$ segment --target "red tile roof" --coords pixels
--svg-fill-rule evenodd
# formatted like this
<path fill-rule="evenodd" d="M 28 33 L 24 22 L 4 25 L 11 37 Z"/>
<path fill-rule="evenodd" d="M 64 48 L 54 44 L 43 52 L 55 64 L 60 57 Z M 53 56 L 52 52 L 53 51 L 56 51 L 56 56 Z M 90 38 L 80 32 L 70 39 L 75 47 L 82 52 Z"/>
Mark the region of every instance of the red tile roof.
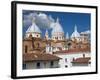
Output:
<path fill-rule="evenodd" d="M 71 49 L 69 50 L 63 50 L 54 52 L 54 54 L 74 54 L 82 52 L 90 52 L 90 50 L 88 49 Z"/>
<path fill-rule="evenodd" d="M 52 54 L 46 53 L 25 53 L 27 54 L 23 54 L 23 61 L 27 62 L 30 61 L 47 61 L 58 60 L 62 58 L 56 56 Z"/>
<path fill-rule="evenodd" d="M 73 60 L 72 63 L 89 63 L 89 61 L 91 58 L 90 57 L 86 57 L 84 58 L 83 56 L 82 58 L 78 58 Z"/>

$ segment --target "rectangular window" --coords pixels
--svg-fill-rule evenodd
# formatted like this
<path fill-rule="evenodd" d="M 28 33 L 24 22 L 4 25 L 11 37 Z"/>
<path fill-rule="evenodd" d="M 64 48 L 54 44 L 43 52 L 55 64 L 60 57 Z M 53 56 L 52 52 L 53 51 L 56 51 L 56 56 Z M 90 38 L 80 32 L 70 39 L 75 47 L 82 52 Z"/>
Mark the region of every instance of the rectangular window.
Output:
<path fill-rule="evenodd" d="M 24 62 L 23 67 L 23 69 L 26 69 L 26 64 Z"/>
<path fill-rule="evenodd" d="M 37 63 L 37 68 L 40 68 L 40 62 Z"/>
<path fill-rule="evenodd" d="M 67 62 L 67 58 L 65 58 L 65 62 Z"/>
<path fill-rule="evenodd" d="M 27 53 L 28 47 L 29 46 L 25 46 L 25 53 Z"/>
<path fill-rule="evenodd" d="M 50 66 L 53 67 L 54 63 L 55 62 L 51 61 Z"/>

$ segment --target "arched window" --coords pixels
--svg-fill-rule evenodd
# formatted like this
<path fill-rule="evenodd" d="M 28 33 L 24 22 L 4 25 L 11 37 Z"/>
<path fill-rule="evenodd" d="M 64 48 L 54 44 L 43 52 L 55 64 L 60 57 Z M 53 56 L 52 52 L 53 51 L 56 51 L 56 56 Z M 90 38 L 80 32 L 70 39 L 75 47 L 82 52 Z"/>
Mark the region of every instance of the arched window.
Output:
<path fill-rule="evenodd" d="M 68 45 L 68 49 L 70 49 L 71 45 L 71 43 L 66 44 Z"/>
<path fill-rule="evenodd" d="M 60 40 L 62 40 L 62 37 L 60 37 Z"/>
<path fill-rule="evenodd" d="M 58 40 L 58 37 L 55 38 Z"/>
<path fill-rule="evenodd" d="M 25 52 L 26 54 L 28 50 L 28 46 L 26 44 L 25 48 Z"/>
<path fill-rule="evenodd" d="M 37 36 L 38 38 L 38 35 Z"/>

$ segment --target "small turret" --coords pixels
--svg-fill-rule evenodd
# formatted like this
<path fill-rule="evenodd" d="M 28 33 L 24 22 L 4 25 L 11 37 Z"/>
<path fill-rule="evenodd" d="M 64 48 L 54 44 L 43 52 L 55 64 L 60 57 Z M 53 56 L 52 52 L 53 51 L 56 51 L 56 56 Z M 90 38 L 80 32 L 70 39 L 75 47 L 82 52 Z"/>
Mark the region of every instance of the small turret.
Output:
<path fill-rule="evenodd" d="M 66 39 L 69 39 L 69 35 L 67 31 L 66 35 Z"/>
<path fill-rule="evenodd" d="M 46 29 L 45 35 L 45 39 L 48 40 L 49 38 L 48 30 Z"/>

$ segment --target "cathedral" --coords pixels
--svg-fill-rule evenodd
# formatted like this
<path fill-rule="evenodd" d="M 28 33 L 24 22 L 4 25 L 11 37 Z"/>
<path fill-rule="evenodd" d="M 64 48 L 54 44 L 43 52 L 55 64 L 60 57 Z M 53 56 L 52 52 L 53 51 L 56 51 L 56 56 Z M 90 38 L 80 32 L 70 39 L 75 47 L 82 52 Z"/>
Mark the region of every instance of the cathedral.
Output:
<path fill-rule="evenodd" d="M 86 62 L 87 62 L 85 65 L 87 64 L 90 63 L 90 32 L 88 31 L 87 32 L 82 32 L 80 33 L 78 32 L 77 27 L 75 24 L 74 30 L 71 36 L 68 35 L 68 32 L 67 33 L 64 33 L 63 27 L 61 25 L 59 20 L 59 18 L 56 19 L 55 23 L 54 23 L 54 27 L 52 28 L 52 31 L 51 31 L 51 37 L 50 37 L 47 29 L 45 30 L 45 34 L 44 37 L 42 37 L 42 32 L 39 27 L 36 25 L 35 21 L 33 20 L 32 25 L 28 27 L 28 29 L 26 30 L 25 37 L 23 38 L 23 69 L 37 69 L 37 68 L 59 68 L 62 67 L 62 65 L 64 65 L 63 67 L 66 67 L 67 66 L 68 68 L 69 64 L 67 65 L 67 63 L 69 63 L 70 62 L 70 64 L 72 64 L 72 65 L 76 65 L 76 64 L 74 64 L 75 63 L 75 59 L 74 58 L 72 60 L 66 63 L 64 63 L 62 64 L 63 59 L 67 60 L 67 58 L 70 58 L 68 57 L 69 55 L 66 56 L 67 52 L 68 54 L 73 52 L 75 52 L 75 55 L 73 55 L 73 57 L 76 56 L 78 53 L 79 57 L 76 58 L 79 58 L 82 57 L 83 60 L 83 62 L 84 60 L 87 60 Z M 83 54 L 84 52 L 87 53 L 87 54 Z M 86 55 L 89 53 L 89 56 Z M 62 55 L 65 55 L 65 56 L 62 57 Z M 82 54 L 80 53 L 83 52 Z M 61 54 L 59 55 L 59 53 Z M 65 34 L 66 34 L 66 37 Z M 66 54 L 63 53 L 66 53 Z M 87 52 L 89 52 L 87 53 Z M 65 57 L 66 56 L 66 58 Z M 81 56 L 82 55 L 82 56 Z M 83 57 L 82 57 L 83 56 Z M 84 56 L 85 56 L 85 57 Z M 87 56 L 87 57 L 86 57 Z M 85 58 L 86 58 L 86 59 Z M 88 59 L 87 59 L 88 58 Z M 64 64 L 65 64 L 65 65 Z M 82 64 L 83 65 L 83 64 Z"/>

